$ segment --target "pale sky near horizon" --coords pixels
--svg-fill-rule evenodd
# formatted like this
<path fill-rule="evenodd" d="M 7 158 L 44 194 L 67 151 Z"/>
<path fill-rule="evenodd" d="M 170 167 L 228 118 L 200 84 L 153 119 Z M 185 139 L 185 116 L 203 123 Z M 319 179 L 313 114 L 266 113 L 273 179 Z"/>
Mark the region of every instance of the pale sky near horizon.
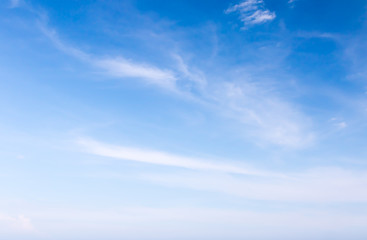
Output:
<path fill-rule="evenodd" d="M 239 239 L 257 240 L 340 239 L 361 240 L 367 237 L 367 2 L 360 0 L 241 0 L 237 1 L 181 0 L 115 0 L 0 0 L 0 239 L 13 240 L 100 240 L 132 239 L 136 240 Z"/>

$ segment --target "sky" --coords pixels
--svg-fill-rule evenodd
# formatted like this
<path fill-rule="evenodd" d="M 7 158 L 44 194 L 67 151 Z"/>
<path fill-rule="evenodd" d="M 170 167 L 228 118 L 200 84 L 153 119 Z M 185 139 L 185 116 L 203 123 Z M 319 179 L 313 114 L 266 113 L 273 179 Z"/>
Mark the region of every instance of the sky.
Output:
<path fill-rule="evenodd" d="M 343 239 L 358 240 L 367 239 L 367 1 L 357 0 L 216 0 L 177 0 L 173 1 L 155 0 L 1 0 L 0 9 L 0 239 L 15 240 L 163 240 L 270 240 Z"/>

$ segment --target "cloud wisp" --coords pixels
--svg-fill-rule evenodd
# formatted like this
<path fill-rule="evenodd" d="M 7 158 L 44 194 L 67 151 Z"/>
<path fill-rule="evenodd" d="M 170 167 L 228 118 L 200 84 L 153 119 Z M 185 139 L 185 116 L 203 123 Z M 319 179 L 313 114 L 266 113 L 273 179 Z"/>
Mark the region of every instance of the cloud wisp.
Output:
<path fill-rule="evenodd" d="M 263 171 L 259 171 L 255 169 L 236 166 L 218 163 L 214 163 L 210 161 L 201 159 L 180 156 L 164 152 L 130 147 L 112 145 L 89 139 L 82 138 L 75 141 L 85 152 L 100 156 L 145 163 L 165 166 L 176 167 L 187 169 L 196 170 L 218 172 L 253 176 L 272 177 L 276 177 L 280 178 L 285 177 L 284 175 L 272 172 Z"/>
<path fill-rule="evenodd" d="M 315 138 L 315 134 L 310 129 L 311 121 L 305 116 L 301 112 L 297 111 L 297 108 L 288 102 L 283 100 L 275 94 L 268 91 L 265 91 L 255 84 L 248 81 L 242 81 L 242 83 L 223 83 L 215 96 L 219 105 L 223 104 L 223 110 L 229 117 L 237 120 L 247 126 L 251 126 L 250 130 L 245 130 L 247 135 L 254 139 L 254 141 L 266 142 L 281 146 L 292 148 L 302 148 L 311 145 Z"/>
<path fill-rule="evenodd" d="M 264 141 L 273 144 L 286 147 L 297 148 L 309 145 L 313 141 L 314 135 L 308 132 L 308 127 L 304 117 L 290 104 L 253 84 L 246 78 L 250 78 L 250 76 L 241 77 L 242 84 L 238 84 L 228 81 L 222 81 L 218 83 L 210 83 L 207 81 L 204 73 L 200 71 L 194 71 L 188 66 L 180 55 L 175 54 L 173 57 L 177 64 L 176 69 L 163 69 L 147 64 L 134 62 L 121 57 L 103 57 L 93 56 L 78 49 L 70 46 L 61 41 L 56 32 L 47 28 L 42 25 L 41 30 L 52 42 L 58 49 L 67 54 L 98 68 L 103 70 L 108 75 L 122 79 L 127 78 L 136 78 L 141 80 L 148 84 L 161 88 L 177 95 L 189 97 L 210 106 L 214 106 L 219 112 L 232 118 L 238 120 L 242 123 L 253 127 L 249 134 L 257 140 Z"/>
<path fill-rule="evenodd" d="M 273 20 L 276 18 L 276 14 L 265 8 L 265 5 L 263 0 L 245 0 L 245 1 L 230 7 L 224 11 L 226 14 L 235 13 L 239 14 L 239 17 L 240 21 L 244 24 L 243 29 L 247 29 L 251 27 L 252 26 L 262 24 Z"/>
<path fill-rule="evenodd" d="M 367 173 L 363 171 L 344 170 L 339 168 L 316 168 L 301 172 L 292 172 L 284 173 L 262 170 L 254 168 L 238 166 L 240 164 L 225 164 L 203 159 L 181 156 L 159 151 L 112 145 L 89 139 L 79 139 L 76 142 L 83 152 L 99 156 L 156 165 L 180 168 L 188 171 L 172 174 L 143 173 L 139 176 L 145 180 L 151 182 L 172 187 L 182 187 L 197 190 L 214 192 L 227 194 L 249 199 L 272 201 L 299 202 L 314 202 L 318 203 L 331 202 L 367 202 L 367 194 L 364 190 L 367 186 Z"/>
<path fill-rule="evenodd" d="M 227 116 L 238 121 L 246 126 L 251 126 L 250 130 L 248 139 L 257 143 L 268 143 L 283 147 L 298 148 L 309 146 L 315 136 L 310 132 L 307 118 L 285 99 L 276 96 L 266 89 L 266 85 L 258 86 L 251 83 L 251 71 L 243 76 L 234 77 L 232 73 L 238 71 L 229 69 L 227 73 L 220 77 L 219 81 L 207 81 L 209 73 L 188 65 L 180 54 L 171 54 L 174 65 L 169 67 L 159 67 L 153 64 L 133 61 L 122 56 L 97 56 L 74 47 L 61 40 L 57 32 L 47 26 L 47 18 L 41 16 L 38 25 L 44 35 L 61 51 L 103 72 L 103 74 L 119 79 L 127 80 L 134 78 L 149 85 L 157 87 L 174 95 L 193 100 L 215 110 L 218 114 Z M 261 0 L 255 1 L 246 1 L 231 8 L 225 12 L 252 10 L 261 12 L 264 4 Z M 263 22 L 260 17 L 252 24 Z M 236 81 L 242 83 L 237 85 Z"/>
<path fill-rule="evenodd" d="M 246 199 L 285 202 L 312 203 L 367 203 L 367 194 L 364 190 L 367 186 L 367 173 L 363 172 L 343 170 L 339 168 L 316 168 L 300 173 L 288 173 L 287 178 L 279 179 L 254 178 L 250 179 L 226 174 L 185 173 L 175 174 L 146 174 L 141 177 L 147 181 L 171 187 L 177 187 L 202 191 L 219 193 L 220 194 L 226 194 Z"/>
<path fill-rule="evenodd" d="M 88 63 L 104 71 L 109 76 L 120 78 L 135 78 L 144 80 L 146 83 L 151 84 L 170 91 L 177 92 L 175 84 L 177 79 L 172 71 L 160 68 L 144 63 L 136 63 L 121 56 L 117 57 L 107 57 L 103 58 L 94 56 L 74 47 L 68 45 L 61 41 L 56 31 L 53 30 L 46 27 L 44 23 L 39 23 L 39 26 L 44 35 L 48 37 L 59 50 L 84 62 Z"/>
<path fill-rule="evenodd" d="M 117 58 L 113 58 L 99 59 L 93 60 L 94 64 L 105 70 L 107 74 L 117 77 L 122 78 L 138 78 L 145 79 L 147 83 L 158 86 L 165 89 L 172 91 L 176 91 L 175 83 L 177 79 L 171 71 L 157 68 L 157 67 L 145 64 L 135 63 L 126 59 L 121 57 Z"/>

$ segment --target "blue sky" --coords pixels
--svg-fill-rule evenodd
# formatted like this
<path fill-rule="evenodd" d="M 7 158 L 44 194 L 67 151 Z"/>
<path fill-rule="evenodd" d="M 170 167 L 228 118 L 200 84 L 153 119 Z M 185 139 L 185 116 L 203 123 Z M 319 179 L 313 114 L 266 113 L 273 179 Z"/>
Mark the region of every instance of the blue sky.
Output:
<path fill-rule="evenodd" d="M 0 7 L 0 239 L 58 239 L 62 240 L 127 239 L 143 240 L 160 239 L 273 239 L 366 239 L 367 235 L 367 44 L 367 10 L 365 1 L 290 0 L 196 1 L 131 0 L 119 1 L 88 0 L 82 1 L 2 0 Z"/>

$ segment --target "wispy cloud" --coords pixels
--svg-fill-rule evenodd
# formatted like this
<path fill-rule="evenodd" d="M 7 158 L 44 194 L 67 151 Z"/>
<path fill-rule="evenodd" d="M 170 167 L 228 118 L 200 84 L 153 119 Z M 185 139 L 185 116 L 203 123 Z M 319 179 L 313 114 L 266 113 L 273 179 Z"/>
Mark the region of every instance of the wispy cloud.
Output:
<path fill-rule="evenodd" d="M 211 161 L 200 159 L 180 156 L 164 152 L 130 147 L 111 145 L 89 139 L 80 139 L 75 142 L 82 147 L 83 151 L 93 154 L 106 157 L 110 157 L 118 159 L 141 162 L 146 163 L 160 165 L 190 169 L 195 170 L 209 171 L 250 175 L 272 177 L 283 177 L 283 175 L 271 172 L 263 171 L 259 171 L 255 169 L 248 168 L 218 163 L 214 163 Z"/>
<path fill-rule="evenodd" d="M 80 139 L 76 142 L 81 148 L 81 150 L 93 155 L 131 161 L 185 169 L 190 171 L 170 174 L 141 173 L 141 177 L 147 181 L 174 187 L 181 187 L 204 191 L 208 191 L 228 194 L 250 199 L 273 201 L 308 202 L 367 202 L 367 192 L 363 190 L 367 187 L 367 173 L 363 171 L 344 170 L 339 168 L 316 168 L 301 172 L 292 172 L 282 173 L 241 166 L 238 164 L 225 164 L 204 159 L 180 156 L 164 152 L 145 149 L 111 145 L 88 139 Z M 227 158 L 226 163 L 230 162 Z"/>
<path fill-rule="evenodd" d="M 69 45 L 64 43 L 59 37 L 58 32 L 53 29 L 47 27 L 45 22 L 47 18 L 43 13 L 42 16 L 39 12 L 36 12 L 40 14 L 37 15 L 41 15 L 39 20 L 38 22 L 38 26 L 39 28 L 42 32 L 52 43 L 56 48 L 66 54 L 86 62 L 93 62 L 92 57 L 91 55 L 84 52 L 77 48 L 70 46 Z"/>
<path fill-rule="evenodd" d="M 233 118 L 251 127 L 246 133 L 254 139 L 267 142 L 281 146 L 296 148 L 301 148 L 310 145 L 316 136 L 310 130 L 310 120 L 289 103 L 283 100 L 275 94 L 248 81 L 243 81 L 240 83 L 224 83 L 217 92 L 216 98 L 219 104 L 224 104 L 223 112 Z"/>
<path fill-rule="evenodd" d="M 315 135 L 309 131 L 310 123 L 307 118 L 300 113 L 296 108 L 270 91 L 264 86 L 258 86 L 250 81 L 251 76 L 241 77 L 239 83 L 232 82 L 235 79 L 230 79 L 212 83 L 208 83 L 204 73 L 200 71 L 193 71 L 183 59 L 182 57 L 177 54 L 173 56 L 177 63 L 176 69 L 162 69 L 143 63 L 137 63 L 127 60 L 122 57 L 112 58 L 103 58 L 91 56 L 79 50 L 64 44 L 57 38 L 53 37 L 51 38 L 55 45 L 63 51 L 105 71 L 108 75 L 123 79 L 128 78 L 137 78 L 147 83 L 169 91 L 181 96 L 189 96 L 208 106 L 212 106 L 219 113 L 239 121 L 247 126 L 251 126 L 250 131 L 245 132 L 256 141 L 266 142 L 281 146 L 296 148 L 307 146 L 314 141 Z"/>
<path fill-rule="evenodd" d="M 176 85 L 175 83 L 177 79 L 171 71 L 158 68 L 147 64 L 135 63 L 131 61 L 125 59 L 121 57 L 116 58 L 96 59 L 92 60 L 95 65 L 105 70 L 107 74 L 117 77 L 122 78 L 138 78 L 142 79 L 151 84 L 156 85 L 162 88 L 174 91 L 176 90 Z"/>
<path fill-rule="evenodd" d="M 177 72 L 182 76 L 180 77 L 187 80 L 184 86 L 183 86 L 187 91 L 198 90 L 203 90 L 207 85 L 207 81 L 204 73 L 198 70 L 197 69 L 193 70 L 187 64 L 181 56 L 177 54 L 173 54 L 173 58 L 176 60 L 177 64 L 176 69 L 177 67 Z"/>
<path fill-rule="evenodd" d="M 150 85 L 155 86 L 175 94 L 175 95 L 192 99 L 216 111 L 220 114 L 237 120 L 252 130 L 245 132 L 256 142 L 266 142 L 277 145 L 294 148 L 308 146 L 313 140 L 315 136 L 309 130 L 309 124 L 307 118 L 298 111 L 282 97 L 277 96 L 263 86 L 254 85 L 251 81 L 251 70 L 239 80 L 240 84 L 234 83 L 239 79 L 233 79 L 232 70 L 228 69 L 226 74 L 222 76 L 213 76 L 208 72 L 192 67 L 180 54 L 170 54 L 174 64 L 168 67 L 159 67 L 148 63 L 131 60 L 121 56 L 99 56 L 85 52 L 62 41 L 57 32 L 47 26 L 47 18 L 43 17 L 38 23 L 41 30 L 59 50 L 84 62 L 100 70 L 105 74 L 120 79 L 128 80 L 133 77 Z M 240 11 L 262 11 L 264 3 L 260 0 L 243 2 L 230 8 L 225 12 Z M 214 77 L 220 81 L 208 81 L 207 77 Z M 261 18 L 253 22 L 253 24 L 262 22 Z"/>
<path fill-rule="evenodd" d="M 285 178 L 274 179 L 258 178 L 247 179 L 247 178 L 222 174 L 189 173 L 173 174 L 146 174 L 142 177 L 150 182 L 155 182 L 165 186 L 178 187 L 211 192 L 216 192 L 220 194 L 227 194 L 236 196 L 247 199 L 271 201 L 296 202 L 328 203 L 333 202 L 356 202 L 367 203 L 367 194 L 364 190 L 367 186 L 367 173 L 364 171 L 351 171 L 338 168 L 317 168 L 299 173 L 295 172 L 287 173 Z"/>
<path fill-rule="evenodd" d="M 298 2 L 298 0 L 290 0 L 288 1 L 288 5 L 290 8 L 294 8 L 296 6 L 296 2 Z"/>
<path fill-rule="evenodd" d="M 246 29 L 254 25 L 262 24 L 263 23 L 274 20 L 276 16 L 277 15 L 273 12 L 272 12 L 265 8 L 265 5 L 263 0 L 245 0 L 245 1 L 230 7 L 224 11 L 227 14 L 234 13 L 238 13 L 239 15 L 240 21 L 244 23 L 243 29 Z"/>
<path fill-rule="evenodd" d="M 115 57 L 103 57 L 94 56 L 74 47 L 68 45 L 61 41 L 56 31 L 49 28 L 45 26 L 45 23 L 40 23 L 39 26 L 42 31 L 52 42 L 58 49 L 67 54 L 101 69 L 107 74 L 111 76 L 123 79 L 126 78 L 136 78 L 141 79 L 152 85 L 156 85 L 165 89 L 173 91 L 176 91 L 175 84 L 176 78 L 172 72 L 168 70 L 163 69 L 143 63 L 137 63 L 127 59 L 121 56 Z"/>
<path fill-rule="evenodd" d="M 49 38 L 56 48 L 65 53 L 87 63 L 104 71 L 104 73 L 110 76 L 122 79 L 135 78 L 139 79 L 151 85 L 154 85 L 161 88 L 182 96 L 192 97 L 191 92 L 202 91 L 207 84 L 204 73 L 187 65 L 182 57 L 177 54 L 172 54 L 172 60 L 176 63 L 175 68 L 168 69 L 164 68 L 160 68 L 145 62 L 137 62 L 126 58 L 122 56 L 117 56 L 103 57 L 90 54 L 68 44 L 61 40 L 57 32 L 53 29 L 49 28 L 44 20 L 39 22 L 39 26 L 44 35 Z"/>

